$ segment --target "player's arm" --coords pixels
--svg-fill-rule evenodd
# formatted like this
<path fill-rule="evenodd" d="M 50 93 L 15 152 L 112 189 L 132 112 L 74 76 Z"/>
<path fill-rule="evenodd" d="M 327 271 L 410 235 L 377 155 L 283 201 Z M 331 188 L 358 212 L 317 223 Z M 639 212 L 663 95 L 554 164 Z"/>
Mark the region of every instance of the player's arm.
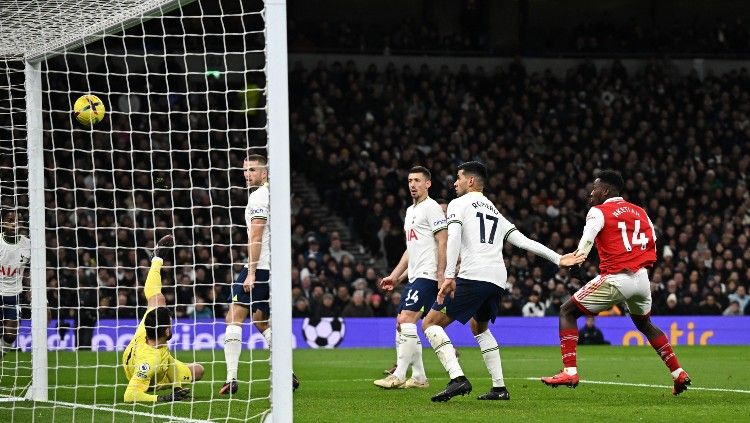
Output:
<path fill-rule="evenodd" d="M 438 304 L 442 304 L 446 296 L 452 293 L 455 289 L 455 283 L 456 271 L 459 258 L 462 235 L 462 216 L 454 200 L 448 205 L 447 218 L 447 241 L 445 244 L 445 252 L 446 262 L 444 274 L 444 280 L 440 287 L 437 300 Z"/>
<path fill-rule="evenodd" d="M 441 285 L 443 281 L 446 268 L 447 256 L 447 241 L 448 237 L 447 226 L 447 220 L 444 212 L 441 206 L 436 203 L 434 203 L 428 212 L 428 217 L 431 231 L 432 231 L 437 242 L 437 271 L 438 285 Z"/>
<path fill-rule="evenodd" d="M 256 202 L 251 200 L 250 209 L 248 233 L 248 273 L 243 285 L 244 291 L 249 292 L 252 288 L 255 281 L 255 273 L 259 261 L 262 248 L 262 240 L 264 231 L 269 217 L 268 208 L 268 196 Z"/>
<path fill-rule="evenodd" d="M 587 257 L 593 246 L 595 238 L 602 229 L 604 225 L 604 216 L 601 210 L 593 206 L 589 211 L 586 218 L 586 222 L 581 239 L 576 250 L 576 254 L 585 257 Z"/>
<path fill-rule="evenodd" d="M 379 284 L 381 288 L 387 291 L 391 290 L 408 275 L 408 250 L 405 250 L 399 262 L 393 270 L 391 274 L 382 279 Z"/>
<path fill-rule="evenodd" d="M 447 254 L 448 230 L 442 230 L 434 234 L 438 244 L 437 251 L 437 274 L 439 285 L 443 281 L 447 264 Z M 457 258 L 456 263 L 459 262 Z"/>
<path fill-rule="evenodd" d="M 158 401 L 158 396 L 146 393 L 151 381 L 155 374 L 158 364 L 155 360 L 151 359 L 149 360 L 134 360 L 137 364 L 127 386 L 124 396 L 124 401 L 129 403 L 136 402 L 148 402 L 152 403 Z"/>
<path fill-rule="evenodd" d="M 558 266 L 571 266 L 583 262 L 586 257 L 578 257 L 571 253 L 562 256 L 549 248 L 538 242 L 530 239 L 523 234 L 513 225 L 501 215 L 501 226 L 510 225 L 509 229 L 505 232 L 504 240 L 506 240 L 515 246 L 534 253 L 542 257 Z"/>

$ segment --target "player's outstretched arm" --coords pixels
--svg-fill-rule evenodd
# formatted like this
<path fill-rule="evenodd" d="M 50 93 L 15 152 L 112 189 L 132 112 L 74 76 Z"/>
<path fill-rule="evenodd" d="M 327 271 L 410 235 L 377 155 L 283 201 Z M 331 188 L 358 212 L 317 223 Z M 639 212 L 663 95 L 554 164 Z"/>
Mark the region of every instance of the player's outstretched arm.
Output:
<path fill-rule="evenodd" d="M 573 253 L 562 256 L 554 251 L 538 242 L 528 238 L 518 230 L 514 228 L 506 236 L 508 241 L 515 246 L 534 253 L 559 266 L 570 266 L 581 262 L 586 258 L 577 256 Z"/>

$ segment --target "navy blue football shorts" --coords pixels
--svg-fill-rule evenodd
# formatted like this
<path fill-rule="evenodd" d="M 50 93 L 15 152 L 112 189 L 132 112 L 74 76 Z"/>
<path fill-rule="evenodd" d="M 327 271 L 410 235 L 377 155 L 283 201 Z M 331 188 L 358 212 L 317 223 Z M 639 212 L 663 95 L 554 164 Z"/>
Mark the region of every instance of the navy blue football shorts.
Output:
<path fill-rule="evenodd" d="M 435 302 L 438 291 L 437 281 L 425 278 L 417 278 L 413 282 L 406 284 L 402 294 L 401 301 L 399 307 L 399 312 L 404 310 L 427 313 Z"/>
<path fill-rule="evenodd" d="M 255 274 L 256 279 L 250 293 L 244 292 L 243 284 L 246 278 L 248 271 L 248 267 L 244 267 L 233 284 L 231 302 L 237 304 L 250 308 L 253 313 L 257 310 L 261 310 L 266 316 L 270 316 L 270 306 L 269 302 L 270 296 L 270 288 L 269 284 L 270 278 L 270 271 L 265 269 L 256 269 Z"/>
<path fill-rule="evenodd" d="M 486 322 L 490 321 L 494 322 L 498 314 L 500 301 L 506 290 L 492 283 L 488 282 L 456 278 L 456 287 L 453 298 L 449 296 L 446 297 L 443 304 L 434 303 L 432 309 L 443 312 L 452 319 L 465 324 L 473 317 L 477 322 Z"/>

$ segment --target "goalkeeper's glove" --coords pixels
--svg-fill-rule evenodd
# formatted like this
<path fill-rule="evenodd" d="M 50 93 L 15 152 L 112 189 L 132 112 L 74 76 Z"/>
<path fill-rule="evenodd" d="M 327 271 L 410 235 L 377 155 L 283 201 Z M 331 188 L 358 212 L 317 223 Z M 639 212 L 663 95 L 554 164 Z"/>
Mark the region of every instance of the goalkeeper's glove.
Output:
<path fill-rule="evenodd" d="M 161 395 L 157 397 L 157 402 L 167 402 L 180 401 L 189 398 L 191 393 L 190 389 L 180 388 L 175 388 L 171 394 Z"/>

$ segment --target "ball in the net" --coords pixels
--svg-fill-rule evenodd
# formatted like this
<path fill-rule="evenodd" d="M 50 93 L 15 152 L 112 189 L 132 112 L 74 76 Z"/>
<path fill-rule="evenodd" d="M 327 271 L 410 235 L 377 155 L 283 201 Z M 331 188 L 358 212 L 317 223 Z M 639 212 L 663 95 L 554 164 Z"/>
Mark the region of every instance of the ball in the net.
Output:
<path fill-rule="evenodd" d="M 105 112 L 105 107 L 102 101 L 96 96 L 92 94 L 87 94 L 78 98 L 74 104 L 74 116 L 80 123 L 87 126 L 91 126 L 99 122 L 104 118 Z"/>

